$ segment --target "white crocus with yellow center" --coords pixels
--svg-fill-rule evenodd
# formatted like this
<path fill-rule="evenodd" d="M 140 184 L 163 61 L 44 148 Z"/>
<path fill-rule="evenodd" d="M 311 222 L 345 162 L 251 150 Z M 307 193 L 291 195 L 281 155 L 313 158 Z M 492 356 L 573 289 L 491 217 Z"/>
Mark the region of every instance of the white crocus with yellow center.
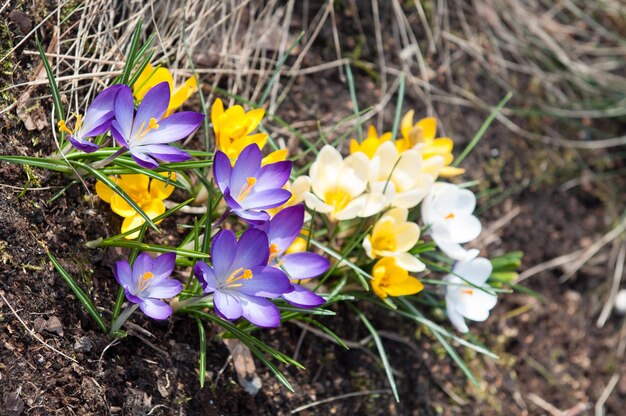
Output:
<path fill-rule="evenodd" d="M 443 277 L 447 283 L 445 296 L 447 313 L 452 325 L 460 332 L 465 333 L 469 331 L 465 319 L 481 322 L 487 320 L 490 310 L 497 304 L 497 298 L 490 286 L 486 283 L 492 272 L 492 266 L 489 260 L 482 258 L 476 258 L 466 262 L 458 262 L 453 269 L 453 273 Z"/>
<path fill-rule="evenodd" d="M 422 171 L 422 157 L 418 149 L 409 149 L 400 154 L 391 141 L 383 143 L 379 146 L 370 162 L 369 171 L 369 182 L 372 194 L 384 196 L 385 205 L 409 209 L 418 205 L 429 192 L 432 186 L 433 180 L 432 176 Z"/>
<path fill-rule="evenodd" d="M 414 256 L 408 252 L 418 242 L 420 234 L 420 229 L 418 225 L 407 221 L 408 215 L 408 210 L 403 208 L 394 208 L 385 213 L 376 223 L 373 228 L 371 234 L 366 236 L 363 242 L 363 246 L 368 256 L 373 259 L 381 257 L 393 257 L 399 267 L 412 272 L 419 272 L 425 270 L 425 265 Z"/>
<path fill-rule="evenodd" d="M 383 196 L 370 198 L 365 194 L 369 170 L 369 160 L 364 153 L 358 152 L 343 159 L 340 153 L 331 146 L 327 145 L 322 148 L 315 162 L 310 166 L 309 175 L 311 186 L 311 191 L 304 194 L 304 199 L 307 207 L 320 213 L 326 214 L 333 220 L 346 220 L 358 217 L 368 217 L 381 211 L 384 205 Z"/>
<path fill-rule="evenodd" d="M 476 238 L 481 233 L 481 225 L 479 220 L 472 214 L 476 205 L 476 197 L 472 192 L 466 189 L 462 189 L 455 185 L 446 183 L 436 183 L 431 192 L 425 199 L 422 205 L 422 218 L 426 226 L 430 226 L 430 233 L 437 246 L 451 259 L 462 261 L 468 261 L 476 257 L 479 253 L 478 249 L 467 250 L 460 245 L 469 242 Z"/>

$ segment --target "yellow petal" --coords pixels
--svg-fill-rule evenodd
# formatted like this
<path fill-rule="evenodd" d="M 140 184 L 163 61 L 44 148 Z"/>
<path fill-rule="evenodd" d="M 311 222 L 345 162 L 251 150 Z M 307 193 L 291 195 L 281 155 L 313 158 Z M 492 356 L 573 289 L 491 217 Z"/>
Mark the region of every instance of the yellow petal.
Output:
<path fill-rule="evenodd" d="M 286 149 L 280 149 L 271 153 L 262 159 L 262 166 L 265 165 L 274 163 L 286 160 L 288 154 L 288 150 Z"/>
<path fill-rule="evenodd" d="M 464 173 L 465 169 L 458 168 L 449 166 L 447 166 L 442 169 L 439 176 L 446 177 L 452 177 L 460 175 Z"/>
<path fill-rule="evenodd" d="M 111 203 L 111 198 L 114 193 L 115 192 L 104 183 L 100 181 L 97 181 L 95 188 L 97 194 L 103 201 L 107 203 Z M 109 179 L 114 180 L 112 181 L 117 182 L 117 178 L 113 177 L 109 177 Z"/>
<path fill-rule="evenodd" d="M 263 118 L 265 114 L 265 109 L 261 108 L 257 109 L 254 109 L 247 113 L 248 121 L 248 128 L 245 134 L 249 134 L 256 128 Z"/>
<path fill-rule="evenodd" d="M 123 233 L 133 229 L 142 226 L 145 221 L 140 215 L 136 214 L 136 215 L 125 218 L 122 224 L 121 231 Z M 136 239 L 139 234 L 139 230 L 125 237 L 127 239 Z"/>
<path fill-rule="evenodd" d="M 169 184 L 169 185 L 164 182 L 158 180 L 152 179 L 150 185 L 150 194 L 153 198 L 161 200 L 165 199 L 171 195 L 175 188 L 173 185 Z M 169 176 L 169 181 L 176 180 L 176 176 L 173 172 Z M 167 178 L 169 173 L 164 172 L 159 174 Z"/>
<path fill-rule="evenodd" d="M 140 174 L 130 174 L 128 175 L 121 175 L 118 184 L 125 192 L 130 193 L 140 193 L 148 190 L 149 183 L 150 178 L 146 175 Z"/>
<path fill-rule="evenodd" d="M 137 212 L 123 199 L 122 199 L 120 195 L 115 192 L 111 197 L 111 203 L 110 201 L 112 211 L 119 215 L 123 217 L 131 217 L 137 215 Z"/>
<path fill-rule="evenodd" d="M 173 87 L 173 79 L 172 75 L 167 68 L 160 67 L 155 70 L 153 69 L 148 75 L 145 81 L 141 83 L 137 82 L 136 81 L 135 85 L 137 89 L 134 94 L 137 99 L 140 100 L 144 98 L 148 91 L 158 84 L 163 82 L 167 82 L 170 88 L 170 94 L 172 93 Z"/>
<path fill-rule="evenodd" d="M 162 201 L 157 199 L 153 199 L 146 204 L 142 205 L 142 208 L 151 220 L 152 219 L 164 213 L 165 211 L 165 206 Z"/>
<path fill-rule="evenodd" d="M 403 296 L 408 295 L 415 294 L 419 292 L 423 289 L 423 285 L 416 277 L 409 276 L 402 280 L 396 281 L 385 289 L 388 295 L 393 296 Z"/>
<path fill-rule="evenodd" d="M 433 141 L 425 147 L 422 153 L 423 158 L 427 159 L 435 155 L 439 155 L 443 156 L 452 152 L 453 146 L 453 141 L 448 138 L 438 138 Z"/>
<path fill-rule="evenodd" d="M 417 126 L 419 126 L 423 131 L 423 135 L 425 140 L 431 140 L 435 138 L 437 126 L 437 122 L 436 118 L 432 117 L 427 117 L 429 118 L 424 118 L 417 122 Z"/>
<path fill-rule="evenodd" d="M 211 109 L 211 119 L 213 126 L 215 134 L 218 134 L 220 127 L 219 120 L 224 113 L 224 108 L 222 100 L 220 98 L 216 98 Z"/>
<path fill-rule="evenodd" d="M 193 76 L 186 80 L 184 84 L 178 88 L 172 96 L 168 108 L 166 115 L 170 115 L 184 104 L 195 92 L 197 88 L 197 78 Z"/>
<path fill-rule="evenodd" d="M 407 138 L 408 138 L 409 134 L 410 131 L 413 126 L 413 120 L 414 112 L 415 111 L 411 110 L 404 115 L 402 119 L 400 128 L 402 137 Z"/>
<path fill-rule="evenodd" d="M 357 140 L 355 139 L 351 139 L 350 142 L 350 154 L 360 151 L 360 146 Z"/>
<path fill-rule="evenodd" d="M 376 128 L 374 125 L 370 125 L 368 128 L 367 137 L 370 138 L 368 137 L 378 138 L 378 136 Z"/>
<path fill-rule="evenodd" d="M 155 70 L 153 66 L 149 63 L 148 63 L 134 84 L 133 89 L 133 94 L 137 100 L 141 100 L 145 94 L 142 87 L 146 84 L 151 75 Z M 141 91 L 143 94 L 139 95 Z"/>

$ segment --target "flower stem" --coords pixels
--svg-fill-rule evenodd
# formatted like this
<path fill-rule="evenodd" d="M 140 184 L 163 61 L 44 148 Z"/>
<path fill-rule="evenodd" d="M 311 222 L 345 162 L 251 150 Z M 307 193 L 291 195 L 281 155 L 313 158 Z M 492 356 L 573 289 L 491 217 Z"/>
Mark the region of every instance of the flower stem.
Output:
<path fill-rule="evenodd" d="M 99 169 L 107 165 L 111 162 L 116 158 L 127 151 L 127 149 L 123 147 L 119 149 L 116 152 L 105 159 L 95 162 L 90 166 L 95 169 Z"/>
<path fill-rule="evenodd" d="M 119 331 L 122 326 L 128 319 L 133 312 L 138 308 L 138 304 L 134 304 L 127 306 L 124 310 L 114 321 L 111 326 L 110 335 L 112 336 L 118 331 Z"/>
<path fill-rule="evenodd" d="M 231 212 L 230 208 L 227 208 L 219 219 L 212 225 L 211 230 L 211 231 L 219 227 L 229 216 Z"/>
<path fill-rule="evenodd" d="M 181 309 L 187 307 L 192 306 L 197 303 L 199 303 L 212 296 L 213 295 L 206 295 L 204 296 L 196 296 L 186 299 L 182 301 L 170 302 L 170 305 L 174 313 L 175 313 Z"/>

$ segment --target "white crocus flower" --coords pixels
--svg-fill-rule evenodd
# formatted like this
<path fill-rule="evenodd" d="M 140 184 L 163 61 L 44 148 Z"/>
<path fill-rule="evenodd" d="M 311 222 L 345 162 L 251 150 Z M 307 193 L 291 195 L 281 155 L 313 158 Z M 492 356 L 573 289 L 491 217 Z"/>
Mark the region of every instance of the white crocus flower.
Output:
<path fill-rule="evenodd" d="M 418 242 L 420 234 L 420 229 L 418 225 L 412 222 L 407 222 L 408 214 L 408 210 L 403 208 L 394 208 L 385 213 L 376 223 L 373 228 L 371 234 L 366 236 L 363 242 L 363 246 L 368 256 L 373 259 L 381 257 L 393 257 L 399 267 L 412 272 L 419 272 L 425 270 L 425 265 L 413 255 L 408 252 Z"/>
<path fill-rule="evenodd" d="M 490 311 L 496 304 L 497 298 L 490 286 L 486 282 L 492 271 L 492 266 L 489 260 L 479 257 L 466 262 L 458 262 L 453 269 L 453 273 L 443 277 L 447 284 L 445 298 L 448 317 L 455 328 L 460 332 L 465 333 L 469 331 L 465 319 L 481 322 L 487 319 Z"/>
<path fill-rule="evenodd" d="M 467 261 L 476 257 L 480 252 L 476 249 L 466 250 L 460 245 L 474 239 L 481 233 L 481 225 L 479 220 L 472 214 L 476 204 L 476 196 L 470 191 L 448 183 L 436 183 L 433 187 L 430 194 L 423 201 L 421 212 L 425 225 L 430 226 L 430 233 L 437 246 L 451 259 L 462 261 Z"/>
<path fill-rule="evenodd" d="M 369 170 L 369 160 L 364 153 L 358 152 L 343 159 L 340 153 L 331 146 L 327 145 L 322 148 L 315 161 L 311 166 L 309 172 L 311 191 L 304 193 L 304 200 L 308 208 L 327 215 L 333 220 L 346 220 L 358 217 L 368 217 L 381 211 L 384 206 L 382 195 L 372 198 L 365 194 Z"/>
<path fill-rule="evenodd" d="M 430 191 L 433 183 L 433 177 L 422 170 L 423 164 L 422 157 L 418 147 L 407 150 L 400 154 L 394 144 L 390 141 L 380 144 L 370 162 L 369 181 L 372 195 L 384 195 L 386 206 L 398 207 L 409 209 L 418 205 Z"/>

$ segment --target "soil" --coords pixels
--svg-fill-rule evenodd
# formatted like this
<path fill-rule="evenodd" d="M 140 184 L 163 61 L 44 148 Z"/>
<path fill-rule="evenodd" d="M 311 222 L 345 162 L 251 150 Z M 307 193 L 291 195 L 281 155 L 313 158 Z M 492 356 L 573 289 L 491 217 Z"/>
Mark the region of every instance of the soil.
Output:
<path fill-rule="evenodd" d="M 264 341 L 297 358 L 307 369 L 282 368 L 296 391 L 290 393 L 259 362 L 256 369 L 264 387 L 254 396 L 247 394 L 239 384 L 227 348 L 216 337 L 208 344 L 207 385 L 201 390 L 197 380 L 198 337 L 195 323 L 176 317 L 164 324 L 133 316 L 133 322 L 145 330 L 133 329 L 120 343 L 114 343 L 98 329 L 44 255 L 49 249 L 97 303 L 111 311 L 117 287 L 109 268 L 126 253 L 117 250 L 89 249 L 83 243 L 119 230 L 121 220 L 78 183 L 51 201 L 71 180 L 59 174 L 0 162 L 0 415 L 105 415 L 161 415 L 284 414 L 319 400 L 301 414 L 409 415 L 452 414 L 543 414 L 569 410 L 568 414 L 590 414 L 613 374 L 624 375 L 626 364 L 617 352 L 626 335 L 621 317 L 613 315 L 602 329 L 594 325 L 605 298 L 610 277 L 606 252 L 565 282 L 559 284 L 560 269 L 544 271 L 522 284 L 541 296 L 518 292 L 502 297 L 488 322 L 471 326 L 474 338 L 501 356 L 497 362 L 460 350 L 480 382 L 474 387 L 428 333 L 388 313 L 364 307 L 375 327 L 384 330 L 384 342 L 396 376 L 401 402 L 395 404 L 379 360 L 370 351 L 371 343 L 347 350 L 291 324 L 259 334 Z M 624 182 L 562 190 L 564 182 L 580 177 L 582 163 L 592 166 L 606 155 L 600 153 L 580 154 L 527 141 L 495 123 L 465 163 L 467 178 L 480 181 L 479 189 L 497 191 L 480 199 L 485 230 L 512 211 L 520 212 L 485 240 L 484 253 L 492 256 L 515 250 L 525 251 L 523 270 L 550 259 L 589 246 L 611 227 L 616 204 L 624 203 L 612 194 Z M 348 87 L 335 69 L 299 78 L 278 114 L 291 122 L 331 112 L 337 120 L 352 113 Z M 44 156 L 54 151 L 49 129 L 28 131 L 13 110 L 0 118 L 0 155 Z M 435 103 L 439 120 L 461 150 L 487 116 L 483 111 Z M 25 8 L 2 12 L 3 38 L 20 39 L 32 24 L 41 21 L 43 11 Z M 30 39 L 9 58 L 12 66 L 1 87 L 30 80 L 39 62 L 23 52 L 36 48 Z M 337 306 L 337 317 L 320 320 L 345 339 L 357 343 L 369 334 L 347 307 Z M 309 66 L 335 59 L 332 30 L 325 26 L 306 57 Z M 482 87 L 485 102 L 496 103 L 503 93 L 483 87 L 487 81 L 471 62 L 456 62 L 457 68 L 465 68 L 463 79 L 477 90 Z M 354 71 L 361 103 L 377 103 L 383 92 L 368 71 Z M 347 8 L 338 10 L 336 17 L 343 50 L 352 50 L 359 39 L 352 32 L 355 17 Z M 626 378 L 622 378 L 606 402 L 606 414 L 620 414 L 626 395 Z M 375 43 L 368 36 L 360 59 L 376 62 Z M 373 33 L 372 16 L 363 11 L 359 16 L 365 33 Z M 415 95 L 407 90 L 404 108 L 423 108 Z M 170 231 L 189 219 L 182 215 L 161 224 Z M 388 126 L 393 122 L 394 107 L 390 105 L 383 122 Z M 45 99 L 40 117 L 48 115 L 52 103 Z M 294 33 L 298 30 L 298 6 L 295 10 Z M 385 37 L 389 50 L 399 47 Z M 618 158 L 609 168 L 624 167 Z M 308 4 L 316 12 L 320 4 Z"/>

